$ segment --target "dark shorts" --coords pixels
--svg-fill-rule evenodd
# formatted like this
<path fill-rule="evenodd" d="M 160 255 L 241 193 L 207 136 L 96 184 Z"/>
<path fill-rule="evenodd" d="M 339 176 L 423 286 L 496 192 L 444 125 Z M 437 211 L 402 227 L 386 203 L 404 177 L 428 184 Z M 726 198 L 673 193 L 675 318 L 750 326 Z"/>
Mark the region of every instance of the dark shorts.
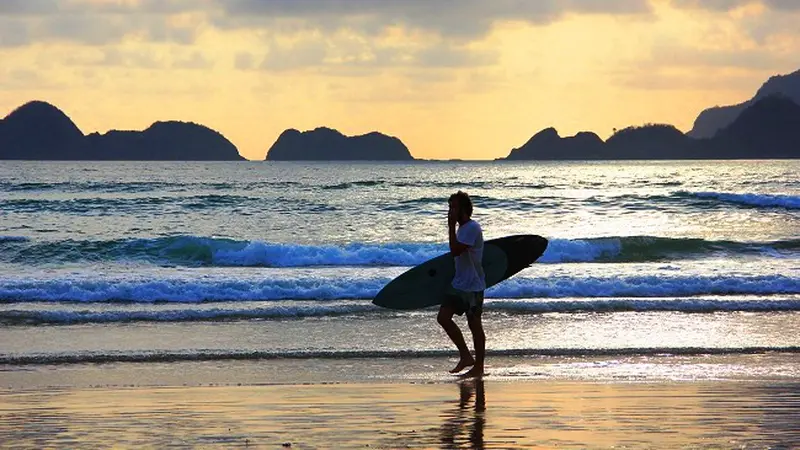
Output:
<path fill-rule="evenodd" d="M 484 291 L 480 291 L 472 292 L 459 290 L 451 287 L 446 294 L 444 299 L 441 305 L 453 308 L 456 314 L 461 315 L 465 313 L 468 315 L 480 315 L 482 311 L 484 296 Z"/>

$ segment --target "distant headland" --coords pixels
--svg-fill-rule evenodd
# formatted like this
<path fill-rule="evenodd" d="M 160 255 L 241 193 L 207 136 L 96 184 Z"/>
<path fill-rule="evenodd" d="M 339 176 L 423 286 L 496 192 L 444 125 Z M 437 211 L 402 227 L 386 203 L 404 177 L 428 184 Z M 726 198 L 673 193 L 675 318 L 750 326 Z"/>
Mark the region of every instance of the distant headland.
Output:
<path fill-rule="evenodd" d="M 800 158 L 800 70 L 789 74 L 774 76 L 765 82 L 752 98 L 740 104 L 707 109 L 698 116 L 691 131 L 685 134 L 670 124 L 650 124 L 617 130 L 605 141 L 593 132 L 581 132 L 573 136 L 561 137 L 555 128 L 547 128 L 537 133 L 522 146 L 511 150 L 502 160 L 564 160 L 677 159 L 777 159 Z M 85 135 L 65 113 L 51 104 L 40 101 L 32 101 L 14 110 L 0 122 L 0 159 L 53 160 L 118 160 L 231 161 L 245 160 L 234 145 L 219 132 L 198 124 L 176 121 L 156 122 L 144 131 L 113 131 Z M 408 147 L 398 138 L 375 131 L 364 135 L 346 136 L 333 128 L 319 127 L 309 131 L 284 130 L 264 156 L 266 161 L 415 161 Z M 456 155 L 450 161 L 460 161 Z"/>
<path fill-rule="evenodd" d="M 581 132 L 574 136 L 562 138 L 554 128 L 547 128 L 537 133 L 523 146 L 511 150 L 505 160 L 606 160 L 629 159 L 775 159 L 800 158 L 800 71 L 789 74 L 774 76 L 764 83 L 751 100 L 735 105 L 706 109 L 696 119 L 692 130 L 685 134 L 673 126 L 666 124 L 652 124 L 628 127 L 617 131 L 605 141 L 592 132 Z"/>
<path fill-rule="evenodd" d="M 398 138 L 375 132 L 357 136 L 346 136 L 334 129 L 324 127 L 320 127 L 310 131 L 301 132 L 295 129 L 288 129 L 283 132 L 267 152 L 266 160 L 276 161 L 281 160 L 316 160 L 339 161 L 346 160 L 397 161 L 407 161 L 414 160 L 405 144 Z"/>
<path fill-rule="evenodd" d="M 731 123 L 715 133 L 712 138 L 694 138 L 667 124 L 651 124 L 639 127 L 630 127 L 617 131 L 604 142 L 595 133 L 583 132 L 571 137 L 562 138 L 554 128 L 548 128 L 536 134 L 522 146 L 511 151 L 505 160 L 550 160 L 687 159 L 779 159 L 800 158 L 800 106 L 787 96 L 775 94 L 756 101 L 741 112 Z"/>
<path fill-rule="evenodd" d="M 32 101 L 16 109 L 0 121 L 0 159 L 31 160 L 94 160 L 231 161 L 244 160 L 234 145 L 217 131 L 195 123 L 174 121 L 156 122 L 144 131 L 110 131 L 104 134 L 94 133 L 85 136 L 69 117 L 57 107 L 42 101 Z"/>
<path fill-rule="evenodd" d="M 800 70 L 786 75 L 778 75 L 771 77 L 762 85 L 751 99 L 735 105 L 727 106 L 716 106 L 705 110 L 696 118 L 693 128 L 687 134 L 694 138 L 711 138 L 720 130 L 728 126 L 746 109 L 759 100 L 777 94 L 785 96 L 800 105 Z"/>

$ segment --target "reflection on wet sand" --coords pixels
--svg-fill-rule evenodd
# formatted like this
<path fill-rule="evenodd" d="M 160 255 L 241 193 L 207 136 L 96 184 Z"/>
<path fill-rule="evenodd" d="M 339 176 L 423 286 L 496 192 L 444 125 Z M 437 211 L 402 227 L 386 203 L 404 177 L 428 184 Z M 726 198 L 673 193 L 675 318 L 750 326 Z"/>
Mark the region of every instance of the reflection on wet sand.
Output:
<path fill-rule="evenodd" d="M 441 447 L 445 449 L 462 448 L 484 449 L 484 429 L 486 421 L 485 413 L 486 405 L 484 382 L 481 378 L 460 381 L 457 385 L 460 393 L 456 408 L 446 409 L 442 414 L 444 421 L 441 428 Z M 471 401 L 474 395 L 474 402 Z"/>
<path fill-rule="evenodd" d="M 544 448 L 800 448 L 800 383 L 793 381 L 609 383 L 552 381 L 504 382 L 490 379 L 448 383 L 416 384 L 367 384 L 99 388 L 77 389 L 0 390 L 0 442 L 19 448 L 92 448 L 113 446 L 123 448 L 222 447 L 278 448 L 288 442 L 295 449 L 338 448 L 463 448 L 489 449 Z"/>

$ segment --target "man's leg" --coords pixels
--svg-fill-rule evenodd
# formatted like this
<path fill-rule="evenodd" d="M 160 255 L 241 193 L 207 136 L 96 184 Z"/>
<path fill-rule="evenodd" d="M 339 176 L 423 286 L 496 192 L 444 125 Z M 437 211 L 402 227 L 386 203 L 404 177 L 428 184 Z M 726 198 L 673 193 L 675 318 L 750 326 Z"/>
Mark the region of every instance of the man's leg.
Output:
<path fill-rule="evenodd" d="M 455 373 L 459 372 L 465 368 L 474 364 L 474 360 L 465 342 L 462 332 L 452 319 L 455 312 L 453 307 L 442 305 L 437 316 L 437 321 L 442 327 L 458 349 L 460 355 L 460 359 L 456 366 L 449 373 Z"/>
<path fill-rule="evenodd" d="M 482 324 L 481 315 L 481 311 L 479 308 L 475 313 L 467 315 L 468 324 L 472 334 L 475 348 L 475 362 L 473 368 L 463 375 L 469 377 L 480 376 L 484 375 L 485 346 L 485 333 Z"/>

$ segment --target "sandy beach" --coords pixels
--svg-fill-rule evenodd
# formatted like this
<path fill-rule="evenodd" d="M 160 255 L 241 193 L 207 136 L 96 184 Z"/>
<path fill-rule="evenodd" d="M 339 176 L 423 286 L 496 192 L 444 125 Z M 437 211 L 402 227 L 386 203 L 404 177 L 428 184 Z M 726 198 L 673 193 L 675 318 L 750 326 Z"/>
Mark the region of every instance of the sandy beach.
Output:
<path fill-rule="evenodd" d="M 308 449 L 345 448 L 721 448 L 797 448 L 800 444 L 800 381 L 793 377 L 770 379 L 715 379 L 677 380 L 644 375 L 601 380 L 555 378 L 545 375 L 556 362 L 540 363 L 533 376 L 514 378 L 510 360 L 495 361 L 495 372 L 480 380 L 458 380 L 447 377 L 405 380 L 401 378 L 368 381 L 367 376 L 351 382 L 321 380 L 341 378 L 336 374 L 319 374 L 294 383 L 275 377 L 281 383 L 258 383 L 256 373 L 289 373 L 302 374 L 295 362 L 227 363 L 166 364 L 160 369 L 136 364 L 69 366 L 30 369 L 3 373 L 3 381 L 16 380 L 16 387 L 4 386 L 0 394 L 0 441 L 4 448 L 285 448 Z M 414 361 L 408 363 L 412 367 L 444 364 L 448 361 Z M 715 362 L 730 366 L 743 357 Z M 658 373 L 639 361 L 641 372 Z M 48 380 L 70 381 L 67 385 L 48 384 Z M 794 355 L 782 356 L 791 366 Z M 364 370 L 365 362 L 350 361 Z M 178 384 L 181 375 L 190 383 Z"/>

